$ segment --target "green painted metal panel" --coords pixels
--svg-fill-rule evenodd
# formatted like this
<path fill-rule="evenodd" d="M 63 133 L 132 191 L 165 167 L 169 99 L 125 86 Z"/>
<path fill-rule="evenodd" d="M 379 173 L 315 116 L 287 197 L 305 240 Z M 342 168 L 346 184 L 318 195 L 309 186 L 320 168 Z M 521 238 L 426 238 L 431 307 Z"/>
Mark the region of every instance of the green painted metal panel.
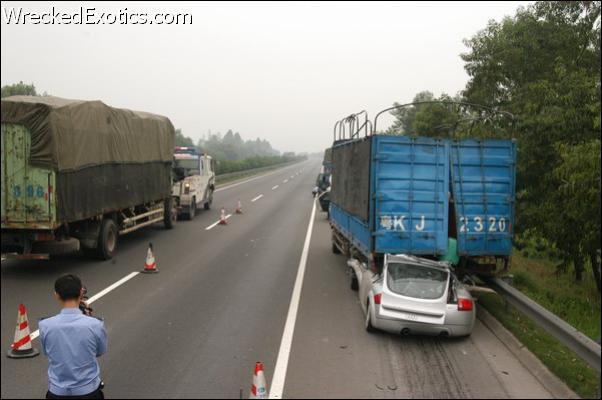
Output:
<path fill-rule="evenodd" d="M 24 228 L 35 229 L 52 228 L 56 225 L 55 221 L 56 211 L 56 203 L 54 192 L 56 181 L 55 173 L 51 170 L 31 166 L 28 162 L 30 145 L 30 133 L 23 125 L 3 123 L 1 127 L 2 148 L 1 155 L 2 174 L 1 189 L 1 214 L 2 228 Z"/>

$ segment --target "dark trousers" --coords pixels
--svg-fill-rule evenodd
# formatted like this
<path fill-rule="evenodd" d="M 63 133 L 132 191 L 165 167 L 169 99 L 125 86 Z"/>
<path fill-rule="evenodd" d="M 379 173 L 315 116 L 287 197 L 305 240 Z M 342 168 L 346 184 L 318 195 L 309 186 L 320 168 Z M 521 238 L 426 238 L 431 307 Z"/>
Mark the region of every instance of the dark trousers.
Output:
<path fill-rule="evenodd" d="M 104 394 L 101 389 L 100 387 L 93 392 L 85 395 L 77 396 L 59 396 L 54 394 L 49 391 L 47 391 L 46 395 L 46 399 L 104 399 Z"/>

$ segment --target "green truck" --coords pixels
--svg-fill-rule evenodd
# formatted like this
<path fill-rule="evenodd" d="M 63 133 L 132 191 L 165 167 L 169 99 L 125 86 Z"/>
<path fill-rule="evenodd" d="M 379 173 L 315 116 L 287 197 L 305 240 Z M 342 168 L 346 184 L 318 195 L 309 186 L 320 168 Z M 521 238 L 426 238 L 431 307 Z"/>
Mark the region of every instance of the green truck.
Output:
<path fill-rule="evenodd" d="M 153 114 L 110 107 L 99 101 L 85 101 L 64 99 L 50 96 L 11 96 L 1 100 L 1 249 L 3 256 L 21 258 L 47 258 L 51 255 L 83 250 L 101 259 L 113 258 L 119 236 L 161 221 L 170 230 L 177 219 L 177 207 L 171 193 L 173 154 L 175 131 L 168 118 Z"/>

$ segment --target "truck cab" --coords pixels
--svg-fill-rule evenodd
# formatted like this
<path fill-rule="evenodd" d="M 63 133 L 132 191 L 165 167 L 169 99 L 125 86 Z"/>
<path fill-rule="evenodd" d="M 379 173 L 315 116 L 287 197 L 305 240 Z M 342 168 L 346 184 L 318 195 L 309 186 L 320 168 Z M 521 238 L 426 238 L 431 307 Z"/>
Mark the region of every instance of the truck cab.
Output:
<path fill-rule="evenodd" d="M 197 210 L 201 207 L 207 210 L 211 207 L 215 185 L 215 162 L 211 156 L 202 153 L 193 147 L 176 147 L 174 153 L 174 165 L 173 169 L 174 179 L 174 183 L 172 189 L 172 194 L 176 200 L 178 215 L 190 220 L 194 218 Z"/>
<path fill-rule="evenodd" d="M 317 193 L 320 205 L 323 212 L 328 212 L 330 203 L 330 194 L 331 178 L 331 174 L 324 171 L 324 166 L 321 171 L 318 175 L 316 182 Z"/>

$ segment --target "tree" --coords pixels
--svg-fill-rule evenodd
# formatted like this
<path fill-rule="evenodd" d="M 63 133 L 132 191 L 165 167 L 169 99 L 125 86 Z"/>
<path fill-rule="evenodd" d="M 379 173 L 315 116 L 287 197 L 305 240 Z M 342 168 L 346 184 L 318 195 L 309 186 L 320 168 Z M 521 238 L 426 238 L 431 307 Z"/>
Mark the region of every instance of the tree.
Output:
<path fill-rule="evenodd" d="M 1 88 L 1 96 L 2 98 L 15 95 L 27 95 L 36 96 L 38 95 L 35 88 L 34 84 L 25 84 L 21 81 L 18 83 L 10 85 L 6 85 Z"/>
<path fill-rule="evenodd" d="M 515 134 L 518 139 L 519 149 L 517 191 L 520 195 L 517 204 L 517 230 L 535 228 L 564 252 L 565 259 L 575 260 L 575 279 L 582 279 L 583 259 L 598 259 L 594 254 L 600 249 L 600 232 L 599 202 L 586 199 L 600 198 L 600 185 L 591 185 L 587 191 L 581 188 L 595 177 L 600 177 L 600 163 L 595 161 L 592 150 L 600 147 L 600 2 L 557 2 L 538 2 L 526 8 L 520 8 L 514 17 L 509 17 L 500 22 L 491 21 L 487 27 L 465 42 L 470 51 L 462 55 L 470 79 L 463 94 L 468 101 L 497 107 L 510 111 L 518 117 Z M 597 205 L 597 215 L 591 206 Z"/>
<path fill-rule="evenodd" d="M 387 130 L 388 134 L 418 135 L 438 138 L 489 137 L 509 137 L 507 126 L 510 121 L 506 116 L 501 116 L 490 111 L 461 104 L 464 99 L 459 95 L 452 97 L 444 93 L 436 98 L 431 92 L 425 91 L 418 93 L 414 98 L 413 103 L 428 102 L 423 104 L 416 104 L 406 107 L 392 110 L 391 114 L 396 118 L 391 127 Z M 393 106 L 400 106 L 396 102 Z"/>
<path fill-rule="evenodd" d="M 419 104 L 418 106 L 413 106 L 395 109 L 391 111 L 391 115 L 395 116 L 395 120 L 387 132 L 389 133 L 404 134 L 412 134 L 414 129 L 414 122 L 417 113 L 421 107 Z M 413 102 L 431 101 L 434 100 L 434 96 L 432 92 L 428 91 L 422 91 L 415 95 Z M 395 102 L 393 106 L 398 107 L 400 103 Z"/>
<path fill-rule="evenodd" d="M 202 148 L 217 159 L 221 160 L 236 161 L 254 157 L 264 157 L 277 155 L 278 151 L 274 150 L 268 141 L 260 139 L 244 141 L 239 133 L 228 130 L 223 137 L 218 133 L 214 135 L 210 133 L 204 138 L 198 142 L 198 146 Z"/>
<path fill-rule="evenodd" d="M 183 135 L 181 129 L 176 129 L 175 132 L 175 146 L 190 147 L 195 147 L 194 143 L 192 139 L 188 137 Z"/>
<path fill-rule="evenodd" d="M 561 160 L 558 166 L 554 169 L 553 174 L 560 184 L 551 201 L 554 206 L 553 215 L 558 215 L 566 226 L 552 223 L 550 228 L 558 238 L 558 245 L 565 255 L 571 255 L 575 265 L 575 272 L 577 280 L 581 280 L 586 262 L 590 263 L 593 276 L 599 291 L 601 286 L 600 277 L 600 264 L 598 255 L 601 239 L 600 227 L 601 211 L 601 199 L 600 195 L 601 183 L 601 143 L 599 138 L 576 145 L 557 144 L 556 149 Z"/>

